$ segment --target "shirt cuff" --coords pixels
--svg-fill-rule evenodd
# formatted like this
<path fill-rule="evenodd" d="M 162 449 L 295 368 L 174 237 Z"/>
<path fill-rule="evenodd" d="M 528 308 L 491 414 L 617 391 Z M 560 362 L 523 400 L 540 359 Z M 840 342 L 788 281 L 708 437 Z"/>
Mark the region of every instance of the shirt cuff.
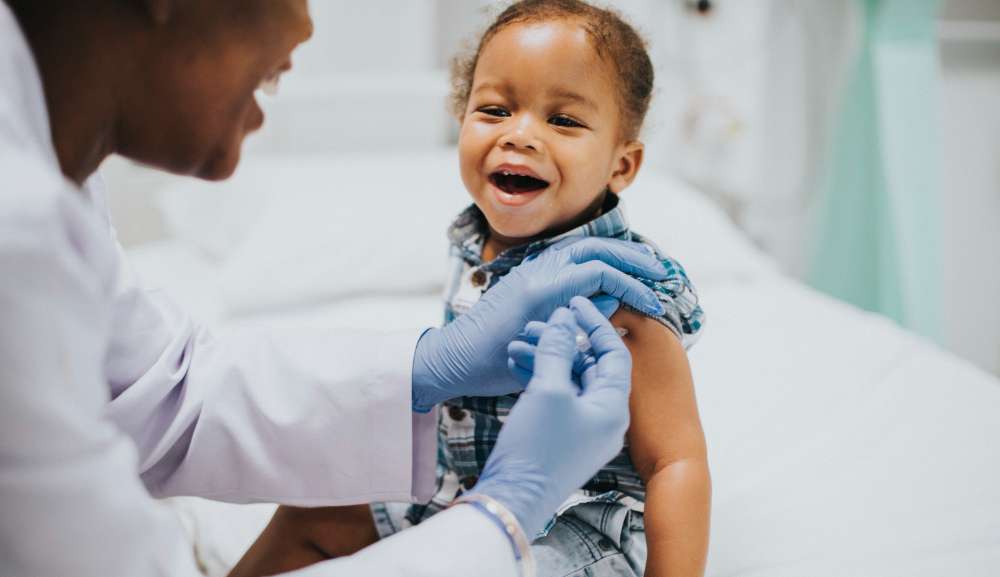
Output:
<path fill-rule="evenodd" d="M 426 413 L 412 412 L 412 497 L 414 502 L 423 503 L 429 502 L 436 490 L 437 431 L 438 407 L 434 407 L 431 411 Z"/>

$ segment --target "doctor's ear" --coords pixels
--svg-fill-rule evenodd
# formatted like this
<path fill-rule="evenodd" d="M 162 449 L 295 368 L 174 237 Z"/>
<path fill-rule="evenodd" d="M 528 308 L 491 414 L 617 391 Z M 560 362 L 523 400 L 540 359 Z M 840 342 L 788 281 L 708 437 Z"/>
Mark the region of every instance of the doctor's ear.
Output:
<path fill-rule="evenodd" d="M 642 164 L 644 153 L 644 146 L 641 142 L 635 141 L 622 144 L 616 152 L 617 156 L 613 167 L 613 171 L 608 182 L 608 187 L 614 194 L 619 194 L 633 182 Z"/>

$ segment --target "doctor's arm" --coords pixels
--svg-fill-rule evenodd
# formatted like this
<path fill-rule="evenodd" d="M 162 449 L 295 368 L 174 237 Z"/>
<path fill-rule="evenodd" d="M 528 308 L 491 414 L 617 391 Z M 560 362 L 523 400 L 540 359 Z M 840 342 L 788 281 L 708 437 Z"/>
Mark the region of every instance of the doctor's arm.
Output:
<path fill-rule="evenodd" d="M 156 496 L 193 495 L 234 502 L 267 501 L 309 506 L 364 502 L 379 499 L 406 500 L 433 490 L 435 455 L 435 415 L 412 412 L 411 367 L 419 330 L 390 333 L 364 333 L 308 328 L 232 331 L 220 336 L 196 324 L 162 292 L 145 289 L 132 275 L 119 250 L 113 314 L 114 324 L 107 364 L 112 397 L 104 414 L 137 443 L 140 473 L 148 489 Z"/>

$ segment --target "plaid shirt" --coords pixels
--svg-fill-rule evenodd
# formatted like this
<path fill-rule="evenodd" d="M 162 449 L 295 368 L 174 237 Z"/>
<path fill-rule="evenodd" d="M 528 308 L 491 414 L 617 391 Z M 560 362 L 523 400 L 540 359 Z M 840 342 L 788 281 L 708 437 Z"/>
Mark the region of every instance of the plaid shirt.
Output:
<path fill-rule="evenodd" d="M 663 255 L 655 245 L 629 229 L 618 197 L 610 193 L 601 216 L 561 235 L 506 250 L 489 263 L 483 263 L 481 256 L 488 229 L 484 215 L 474 204 L 460 214 L 448 231 L 452 264 L 445 290 L 445 323 L 450 322 L 473 306 L 480 296 L 525 259 L 540 252 L 561 239 L 573 237 L 597 237 L 621 239 L 642 243 L 664 264 L 669 274 L 665 281 L 640 280 L 657 294 L 666 312 L 658 320 L 679 337 L 685 349 L 691 347 L 699 336 L 703 323 L 703 313 L 693 286 L 679 263 Z M 466 397 L 446 402 L 439 419 L 438 490 L 429 503 L 411 506 L 405 517 L 415 524 L 446 507 L 465 489 L 471 488 L 476 482 L 495 443 L 502 424 L 519 395 L 508 395 L 500 397 Z M 642 512 L 645 495 L 644 484 L 633 466 L 626 447 L 594 476 L 563 508 L 590 500 L 617 501 Z"/>

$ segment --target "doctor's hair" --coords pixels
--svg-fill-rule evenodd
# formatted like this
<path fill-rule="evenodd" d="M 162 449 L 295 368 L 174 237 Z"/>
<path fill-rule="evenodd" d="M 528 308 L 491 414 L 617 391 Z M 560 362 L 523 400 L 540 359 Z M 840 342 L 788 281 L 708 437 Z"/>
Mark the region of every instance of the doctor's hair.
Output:
<path fill-rule="evenodd" d="M 452 62 L 451 74 L 452 88 L 451 97 L 452 113 L 461 121 L 465 115 L 480 54 L 492 38 L 510 25 L 560 20 L 578 21 L 588 34 L 592 46 L 600 58 L 612 67 L 617 77 L 617 92 L 621 112 L 622 138 L 628 141 L 637 139 L 649 107 L 654 81 L 654 70 L 647 51 L 646 43 L 636 30 L 615 10 L 595 6 L 581 0 L 521 0 L 513 3 L 503 10 L 480 37 L 474 51 L 459 54 Z"/>

